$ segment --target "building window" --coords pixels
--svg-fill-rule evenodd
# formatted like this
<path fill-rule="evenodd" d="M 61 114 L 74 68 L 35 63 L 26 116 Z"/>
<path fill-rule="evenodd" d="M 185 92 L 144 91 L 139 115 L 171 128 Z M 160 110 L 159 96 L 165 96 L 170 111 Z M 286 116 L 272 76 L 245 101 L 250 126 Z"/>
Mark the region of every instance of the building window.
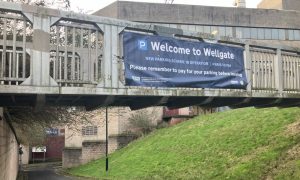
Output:
<path fill-rule="evenodd" d="M 262 28 L 258 28 L 258 39 L 265 39 L 264 33 L 264 29 Z"/>
<path fill-rule="evenodd" d="M 272 30 L 270 29 L 265 29 L 265 39 L 267 40 L 271 40 L 272 38 Z"/>
<path fill-rule="evenodd" d="M 251 28 L 251 38 L 253 39 L 257 39 L 258 37 L 257 32 L 258 34 L 257 29 L 258 28 Z"/>
<path fill-rule="evenodd" d="M 285 36 L 285 30 L 281 29 L 279 29 L 279 40 L 285 40 L 286 39 Z"/>
<path fill-rule="evenodd" d="M 216 32 L 218 33 L 219 32 L 219 28 L 216 26 L 211 26 L 211 33 Z"/>
<path fill-rule="evenodd" d="M 242 38 L 242 28 L 238 27 L 236 29 L 236 38 Z"/>
<path fill-rule="evenodd" d="M 226 36 L 233 37 L 233 32 L 232 27 L 227 27 L 225 28 L 226 32 Z"/>
<path fill-rule="evenodd" d="M 298 30 L 294 30 L 294 39 L 296 40 L 300 40 L 300 31 Z"/>
<path fill-rule="evenodd" d="M 206 33 L 210 34 L 211 32 L 211 27 L 209 26 L 204 26 L 204 33 Z"/>
<path fill-rule="evenodd" d="M 170 27 L 173 28 L 177 28 L 177 25 L 175 24 L 170 24 Z"/>
<path fill-rule="evenodd" d="M 90 136 L 97 135 L 98 131 L 98 130 L 97 126 L 84 126 L 86 127 L 82 127 L 82 135 L 85 136 Z"/>
<path fill-rule="evenodd" d="M 272 29 L 272 39 L 274 40 L 278 40 L 279 38 L 279 34 L 278 29 Z"/>
<path fill-rule="evenodd" d="M 194 25 L 188 25 L 188 30 L 191 31 L 196 31 L 196 26 Z"/>
<path fill-rule="evenodd" d="M 159 24 L 157 25 L 161 25 L 174 28 L 180 28 L 184 30 L 206 33 L 210 34 L 215 31 L 219 32 L 219 36 L 225 36 L 238 38 L 243 39 L 248 39 L 269 40 L 295 40 L 299 41 L 300 39 L 300 30 L 294 30 L 290 29 L 290 30 L 286 29 L 266 28 L 244 27 L 233 27 L 217 26 L 213 26 L 203 25 L 205 26 L 198 25 L 194 25 L 172 24 Z"/>
<path fill-rule="evenodd" d="M 202 32 L 200 33 L 204 32 L 203 28 L 205 27 L 202 26 L 196 26 L 196 31 L 198 32 Z"/>
<path fill-rule="evenodd" d="M 181 29 L 186 30 L 188 30 L 188 25 L 183 25 L 182 23 L 181 28 Z"/>
<path fill-rule="evenodd" d="M 288 30 L 289 41 L 290 40 L 294 40 L 294 31 L 292 30 Z"/>
<path fill-rule="evenodd" d="M 219 35 L 222 36 L 226 36 L 226 32 L 225 27 L 219 27 Z"/>
<path fill-rule="evenodd" d="M 251 38 L 250 32 L 250 28 L 243 28 L 242 31 L 242 38 L 249 39 Z"/>

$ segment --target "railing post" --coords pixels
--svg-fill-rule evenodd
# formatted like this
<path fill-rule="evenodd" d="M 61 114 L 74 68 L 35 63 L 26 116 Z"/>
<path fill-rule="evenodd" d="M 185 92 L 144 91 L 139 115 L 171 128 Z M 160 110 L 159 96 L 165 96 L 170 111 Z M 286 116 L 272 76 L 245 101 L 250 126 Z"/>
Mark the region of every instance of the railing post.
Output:
<path fill-rule="evenodd" d="M 253 76 L 252 73 L 253 75 L 252 68 L 252 61 L 250 51 L 250 46 L 248 42 L 246 45 L 245 43 L 245 53 L 244 57 L 245 61 L 245 66 L 247 81 L 248 79 L 247 91 L 250 92 L 252 91 L 252 85 L 253 79 L 252 81 Z"/>
<path fill-rule="evenodd" d="M 276 50 L 275 63 L 275 85 L 278 92 L 281 93 L 283 92 L 283 73 L 282 62 L 281 49 L 277 48 Z"/>
<path fill-rule="evenodd" d="M 34 13 L 32 17 L 33 29 L 33 42 L 32 55 L 31 53 L 32 59 L 32 64 L 31 62 L 32 67 L 32 71 L 30 77 L 22 84 L 24 85 L 43 86 L 57 86 L 57 84 L 50 76 L 50 29 L 51 23 L 50 18 L 51 17 L 44 14 Z"/>

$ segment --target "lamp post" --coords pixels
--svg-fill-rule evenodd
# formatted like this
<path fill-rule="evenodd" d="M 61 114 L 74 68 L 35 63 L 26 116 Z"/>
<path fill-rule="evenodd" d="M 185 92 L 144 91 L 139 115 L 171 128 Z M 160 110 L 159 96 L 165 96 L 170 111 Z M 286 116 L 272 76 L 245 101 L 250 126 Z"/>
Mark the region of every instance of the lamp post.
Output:
<path fill-rule="evenodd" d="M 108 156 L 108 109 L 106 106 L 106 110 L 105 113 L 106 111 L 105 115 L 106 114 L 105 118 L 106 124 L 106 173 L 108 173 L 109 166 L 107 165 L 109 165 Z"/>

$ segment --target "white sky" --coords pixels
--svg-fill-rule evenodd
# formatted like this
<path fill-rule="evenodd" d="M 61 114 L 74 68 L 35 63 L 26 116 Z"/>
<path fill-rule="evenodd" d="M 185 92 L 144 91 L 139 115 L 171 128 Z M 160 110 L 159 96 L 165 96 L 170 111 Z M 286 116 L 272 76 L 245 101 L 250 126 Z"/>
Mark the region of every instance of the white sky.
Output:
<path fill-rule="evenodd" d="M 86 12 L 93 12 L 102 8 L 117 0 L 71 0 L 71 9 L 75 11 L 82 10 Z M 200 5 L 217 6 L 221 6 L 232 7 L 233 5 L 234 0 L 174 0 L 174 4 L 187 4 Z M 256 8 L 257 4 L 262 0 L 246 0 L 246 6 L 249 8 Z M 130 1 L 147 2 L 163 3 L 166 1 L 164 0 L 128 0 Z"/>

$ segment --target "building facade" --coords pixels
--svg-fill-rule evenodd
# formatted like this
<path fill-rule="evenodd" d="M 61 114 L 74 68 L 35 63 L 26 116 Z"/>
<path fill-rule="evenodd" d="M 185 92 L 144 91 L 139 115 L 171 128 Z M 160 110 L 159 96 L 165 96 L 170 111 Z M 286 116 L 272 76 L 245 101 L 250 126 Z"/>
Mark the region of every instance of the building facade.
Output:
<path fill-rule="evenodd" d="M 90 161 L 98 158 L 105 155 L 106 135 L 106 129 L 105 125 L 106 117 L 105 109 L 104 108 L 98 109 L 92 112 L 92 116 L 88 117 L 87 121 L 81 121 L 85 123 L 76 124 L 75 122 L 74 126 L 65 126 L 65 147 L 63 151 L 63 167 L 67 168 L 79 165 Z M 162 107 L 157 107 L 142 109 L 143 110 L 132 111 L 127 107 L 113 107 L 108 109 L 108 142 L 109 140 L 108 149 L 109 153 L 114 151 L 127 145 L 128 143 L 137 138 L 136 133 L 135 135 L 136 130 L 129 122 L 129 118 L 132 118 L 134 114 L 139 114 L 147 116 L 151 122 L 152 125 L 155 126 L 162 120 Z"/>
<path fill-rule="evenodd" d="M 251 41 L 252 43 L 261 42 L 271 45 L 282 45 L 299 47 L 300 43 L 300 11 L 277 10 L 269 9 L 254 9 L 246 8 L 224 7 L 216 7 L 193 5 L 186 5 L 150 3 L 118 1 L 94 13 L 93 15 L 104 16 L 138 22 L 147 23 L 150 25 L 160 25 L 173 28 L 178 28 L 189 31 L 210 34 L 215 31 L 219 37 L 230 37 L 238 39 L 247 40 Z"/>
<path fill-rule="evenodd" d="M 288 10 L 293 10 L 300 11 L 300 1 L 298 0 L 263 0 L 259 3 L 258 8 L 267 9 L 271 9 Z"/>

